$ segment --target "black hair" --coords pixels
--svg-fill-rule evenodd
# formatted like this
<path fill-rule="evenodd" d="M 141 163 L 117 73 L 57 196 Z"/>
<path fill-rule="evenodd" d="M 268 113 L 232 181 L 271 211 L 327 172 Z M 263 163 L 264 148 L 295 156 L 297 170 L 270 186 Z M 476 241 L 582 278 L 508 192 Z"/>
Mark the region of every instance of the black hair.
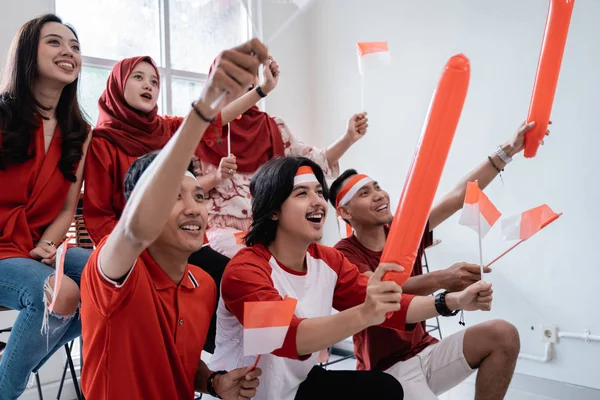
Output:
<path fill-rule="evenodd" d="M 126 200 L 128 201 L 135 186 L 143 174 L 159 154 L 160 150 L 156 150 L 146 154 L 140 157 L 131 164 L 124 178 L 123 187 L 124 195 Z M 188 171 L 194 174 L 194 165 L 192 160 L 188 167 Z"/>
<path fill-rule="evenodd" d="M 34 97 L 33 88 L 38 76 L 38 51 L 41 29 L 46 23 L 55 22 L 63 24 L 62 20 L 54 14 L 47 14 L 31 20 L 23 25 L 13 40 L 0 89 L 0 132 L 2 139 L 0 149 L 0 169 L 5 170 L 9 164 L 21 164 L 35 156 L 31 143 L 40 124 L 37 118 L 48 119 L 41 114 L 40 110 L 49 111 Z M 55 112 L 56 120 L 61 133 L 61 156 L 57 167 L 69 181 L 76 182 L 76 167 L 83 155 L 83 146 L 88 136 L 89 125 L 78 101 L 78 78 L 63 88 Z M 77 34 L 71 26 L 65 25 L 70 29 L 77 39 Z"/>
<path fill-rule="evenodd" d="M 322 187 L 325 200 L 329 198 L 329 192 L 323 171 L 317 164 L 305 157 L 282 157 L 273 159 L 262 165 L 255 173 L 250 184 L 250 190 L 252 197 L 252 209 L 253 219 L 248 233 L 245 237 L 246 246 L 252 246 L 256 244 L 269 245 L 275 240 L 278 222 L 272 218 L 280 210 L 282 205 L 293 191 L 295 175 L 301 166 L 309 166 Z"/>

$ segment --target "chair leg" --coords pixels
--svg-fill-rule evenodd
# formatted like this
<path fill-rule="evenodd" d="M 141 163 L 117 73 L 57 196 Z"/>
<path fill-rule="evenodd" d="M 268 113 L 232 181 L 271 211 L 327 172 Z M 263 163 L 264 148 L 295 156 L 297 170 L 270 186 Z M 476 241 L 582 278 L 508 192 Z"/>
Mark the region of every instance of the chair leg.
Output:
<path fill-rule="evenodd" d="M 39 373 L 37 372 L 36 371 L 35 376 L 38 393 L 39 399 L 42 400 L 43 400 L 43 396 L 41 388 L 40 378 L 39 377 Z"/>
<path fill-rule="evenodd" d="M 65 344 L 65 348 L 67 355 L 67 359 L 71 373 L 72 378 L 77 397 L 78 400 L 83 400 L 81 392 L 79 386 L 76 373 L 73 362 L 68 344 Z"/>
<path fill-rule="evenodd" d="M 438 332 L 440 340 L 444 339 L 443 338 L 441 330 L 441 326 L 439 321 L 439 317 L 437 315 L 436 317 L 436 321 L 438 329 Z"/>
<path fill-rule="evenodd" d="M 69 365 L 67 359 L 64 366 L 63 371 L 57 395 L 57 400 L 60 400 L 66 376 L 67 370 Z M 73 346 L 73 342 L 71 342 L 67 354 L 70 354 Z"/>

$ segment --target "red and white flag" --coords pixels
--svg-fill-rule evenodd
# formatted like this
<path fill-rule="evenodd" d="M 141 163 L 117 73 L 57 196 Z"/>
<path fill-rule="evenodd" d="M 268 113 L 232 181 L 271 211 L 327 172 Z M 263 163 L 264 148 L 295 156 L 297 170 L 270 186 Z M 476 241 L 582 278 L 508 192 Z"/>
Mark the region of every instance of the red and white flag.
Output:
<path fill-rule="evenodd" d="M 522 213 L 502 220 L 502 240 L 519 240 L 519 241 L 489 263 L 488 267 L 493 264 L 515 248 L 545 227 L 560 217 L 562 213 L 556 214 L 548 205 L 544 204 L 543 205 L 533 208 Z"/>
<path fill-rule="evenodd" d="M 560 214 L 555 213 L 548 205 L 544 204 L 505 219 L 501 221 L 502 233 L 501 240 L 525 240 L 558 218 L 559 218 Z"/>
<path fill-rule="evenodd" d="M 54 274 L 55 278 L 54 284 L 54 288 L 52 296 L 52 300 L 48 308 L 51 312 L 54 310 L 55 305 L 59 290 L 60 290 L 62 281 L 64 274 L 64 266 L 66 254 L 69 246 L 69 242 L 74 238 L 74 236 L 70 236 L 57 248 L 55 256 L 55 269 L 56 273 Z"/>
<path fill-rule="evenodd" d="M 357 44 L 359 72 L 363 75 L 366 71 L 370 71 L 378 68 L 382 66 L 387 66 L 391 64 L 391 57 L 388 48 L 388 42 L 358 42 Z"/>
<path fill-rule="evenodd" d="M 255 355 L 268 354 L 282 347 L 297 304 L 297 299 L 288 297 L 280 301 L 269 301 L 247 302 L 244 305 L 244 319 L 243 323 L 244 333 L 244 355 L 248 356 Z"/>
<path fill-rule="evenodd" d="M 338 227 L 338 231 L 341 239 L 343 239 L 349 237 L 353 234 L 353 230 L 351 226 L 345 222 L 343 218 L 339 215 L 337 218 Z"/>
<path fill-rule="evenodd" d="M 479 234 L 481 238 L 485 237 L 491 228 L 497 221 L 500 218 L 501 214 L 485 194 L 479 189 L 478 182 L 468 182 L 466 192 L 464 203 L 461 215 L 459 220 L 459 224 L 469 227 Z"/>

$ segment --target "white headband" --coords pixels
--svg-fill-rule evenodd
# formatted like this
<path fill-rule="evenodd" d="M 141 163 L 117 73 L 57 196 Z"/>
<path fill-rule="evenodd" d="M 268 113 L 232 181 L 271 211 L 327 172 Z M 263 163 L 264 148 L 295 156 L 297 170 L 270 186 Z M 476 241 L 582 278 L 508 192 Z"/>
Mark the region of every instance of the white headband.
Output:
<path fill-rule="evenodd" d="M 298 170 L 294 178 L 294 186 L 305 183 L 315 182 L 319 182 L 318 181 L 311 167 L 305 166 L 301 166 Z"/>
<path fill-rule="evenodd" d="M 344 195 L 339 202 L 337 206 L 343 206 L 347 204 L 362 187 L 373 181 L 370 177 L 364 175 L 361 179 L 353 183 L 351 187 L 347 191 Z"/>

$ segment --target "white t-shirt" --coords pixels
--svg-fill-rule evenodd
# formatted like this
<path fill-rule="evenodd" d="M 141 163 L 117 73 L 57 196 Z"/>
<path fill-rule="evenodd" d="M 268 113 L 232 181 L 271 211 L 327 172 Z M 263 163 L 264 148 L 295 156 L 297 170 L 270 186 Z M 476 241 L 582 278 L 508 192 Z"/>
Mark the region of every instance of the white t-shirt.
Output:
<path fill-rule="evenodd" d="M 221 285 L 221 296 L 217 312 L 216 349 L 209 364 L 212 370 L 229 370 L 253 365 L 256 356 L 243 356 L 243 315 L 244 303 L 250 301 L 276 301 L 288 296 L 299 300 L 282 348 L 270 354 L 262 355 L 258 365 L 263 370 L 255 400 L 293 400 L 300 385 L 316 363 L 318 352 L 299 357 L 296 346 L 296 337 L 298 326 L 303 319 L 332 315 L 332 308 L 341 311 L 361 304 L 365 301 L 368 278 L 363 274 L 338 251 L 315 243 L 309 247 L 306 256 L 306 270 L 302 273 L 291 270 L 280 264 L 265 246 L 257 245 L 243 249 L 231 260 L 225 270 Z M 401 309 L 382 325 L 404 330 L 407 310 L 413 296 L 402 295 Z"/>

